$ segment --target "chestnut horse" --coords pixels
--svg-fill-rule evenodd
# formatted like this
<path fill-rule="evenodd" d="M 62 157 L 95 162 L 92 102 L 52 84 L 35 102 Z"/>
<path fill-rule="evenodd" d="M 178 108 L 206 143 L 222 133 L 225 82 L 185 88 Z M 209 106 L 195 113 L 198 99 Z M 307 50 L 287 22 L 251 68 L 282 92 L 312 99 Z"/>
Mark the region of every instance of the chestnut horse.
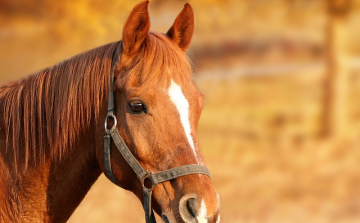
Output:
<path fill-rule="evenodd" d="M 201 154 L 197 137 L 197 126 L 205 98 L 197 89 L 192 81 L 192 67 L 184 52 L 188 47 L 194 31 L 194 17 L 192 8 L 187 3 L 166 34 L 149 32 L 148 2 L 143 2 L 134 7 L 124 26 L 122 41 L 110 44 L 91 50 L 20 80 L 0 86 L 0 222 L 66 222 L 102 172 L 124 189 L 131 191 L 144 203 L 143 190 L 145 186 L 139 180 L 128 160 L 116 148 L 116 143 L 112 142 L 109 156 L 110 174 L 106 168 L 104 152 L 104 121 L 108 114 L 108 97 L 113 97 L 117 124 L 115 128 L 131 155 L 141 167 L 150 172 L 156 173 L 184 166 L 205 166 L 204 160 Z M 190 171 L 190 173 L 159 183 L 152 192 L 150 206 L 167 222 L 220 222 L 219 197 L 207 175 Z"/>

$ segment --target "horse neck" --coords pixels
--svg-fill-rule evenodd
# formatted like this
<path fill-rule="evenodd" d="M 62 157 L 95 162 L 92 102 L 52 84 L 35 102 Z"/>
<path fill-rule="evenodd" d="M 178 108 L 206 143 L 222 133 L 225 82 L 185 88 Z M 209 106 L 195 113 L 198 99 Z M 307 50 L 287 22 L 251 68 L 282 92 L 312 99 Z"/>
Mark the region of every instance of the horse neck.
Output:
<path fill-rule="evenodd" d="M 48 215 L 52 217 L 54 222 L 66 222 L 66 221 L 80 203 L 93 184 L 97 179 L 101 173 L 98 161 L 97 161 L 94 147 L 95 143 L 90 137 L 85 137 L 76 146 L 79 148 L 74 149 L 74 152 L 60 163 L 60 165 L 50 164 L 49 169 L 48 186 L 46 191 L 47 195 Z"/>
<path fill-rule="evenodd" d="M 79 135 L 72 147 L 68 150 L 72 152 L 57 162 L 50 159 L 40 163 L 30 163 L 25 173 L 16 173 L 11 162 L 11 153 L 5 152 L 5 132 L 0 129 L 0 222 L 66 222 L 76 208 L 80 203 L 101 173 L 96 152 L 96 147 L 100 146 L 103 136 L 102 124 L 95 125 L 95 121 L 91 121 L 91 125 L 84 133 Z M 106 101 L 104 103 L 99 116 L 105 116 L 106 112 Z"/>

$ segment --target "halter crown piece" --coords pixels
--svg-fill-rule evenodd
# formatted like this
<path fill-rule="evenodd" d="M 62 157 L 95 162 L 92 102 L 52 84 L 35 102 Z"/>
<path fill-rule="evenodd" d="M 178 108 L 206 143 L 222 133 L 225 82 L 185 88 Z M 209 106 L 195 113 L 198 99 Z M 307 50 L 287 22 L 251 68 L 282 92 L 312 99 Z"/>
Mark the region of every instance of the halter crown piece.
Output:
<path fill-rule="evenodd" d="M 114 76 L 114 68 L 119 56 L 118 50 L 118 46 L 113 54 L 110 77 L 110 84 L 108 100 L 108 107 L 107 116 L 105 120 L 104 152 L 104 162 L 106 174 L 113 183 L 119 186 L 112 172 L 110 160 L 111 158 L 111 138 L 118 150 L 135 173 L 142 184 L 143 192 L 143 206 L 145 214 L 146 223 L 156 223 L 155 217 L 151 205 L 152 191 L 157 184 L 175 179 L 182 176 L 194 174 L 203 174 L 210 177 L 210 173 L 206 166 L 195 164 L 185 165 L 169 169 L 161 172 L 155 173 L 143 169 L 143 168 L 133 155 L 119 134 L 117 127 L 117 120 L 115 115 L 113 86 Z M 113 120 L 113 124 L 109 129 L 107 124 L 109 120 Z M 145 186 L 145 181 L 147 182 Z M 147 184 L 151 183 L 151 185 Z"/>

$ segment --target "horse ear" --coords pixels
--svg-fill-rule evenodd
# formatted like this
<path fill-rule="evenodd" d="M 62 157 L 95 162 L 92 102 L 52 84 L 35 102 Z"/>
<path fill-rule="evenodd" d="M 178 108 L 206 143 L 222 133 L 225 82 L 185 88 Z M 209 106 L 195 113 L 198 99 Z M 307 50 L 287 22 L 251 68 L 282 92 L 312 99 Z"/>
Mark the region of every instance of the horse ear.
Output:
<path fill-rule="evenodd" d="M 143 42 L 146 38 L 148 34 L 150 26 L 150 21 L 149 17 L 148 8 L 149 1 L 144 1 L 135 6 L 127 19 L 123 29 L 123 46 L 124 54 L 131 55 L 137 52 L 140 48 Z"/>
<path fill-rule="evenodd" d="M 184 51 L 186 51 L 189 46 L 192 36 L 194 32 L 194 13 L 192 7 L 187 3 L 186 2 L 183 9 L 177 17 L 172 27 L 168 30 L 167 35 Z"/>

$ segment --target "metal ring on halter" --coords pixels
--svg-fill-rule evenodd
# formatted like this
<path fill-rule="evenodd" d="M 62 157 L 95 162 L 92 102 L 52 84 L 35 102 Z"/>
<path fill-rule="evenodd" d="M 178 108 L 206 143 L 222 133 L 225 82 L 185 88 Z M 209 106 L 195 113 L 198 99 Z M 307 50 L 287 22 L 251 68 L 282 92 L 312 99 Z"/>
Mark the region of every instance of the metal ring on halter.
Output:
<path fill-rule="evenodd" d="M 115 128 L 116 128 L 117 124 L 117 120 L 115 115 L 113 114 L 108 114 L 105 120 L 105 125 L 104 123 L 105 129 L 105 130 L 109 131 Z M 112 118 L 114 122 L 111 128 L 109 130 L 107 125 L 108 123 L 108 119 L 111 118 Z"/>
<path fill-rule="evenodd" d="M 141 179 L 140 178 L 143 189 L 148 189 L 146 190 L 152 191 L 155 186 L 156 186 L 151 179 L 151 175 L 154 174 L 150 171 L 146 170 L 145 173 L 146 173 Z M 147 187 L 145 184 L 146 179 L 148 179 L 151 183 L 151 187 Z"/>

